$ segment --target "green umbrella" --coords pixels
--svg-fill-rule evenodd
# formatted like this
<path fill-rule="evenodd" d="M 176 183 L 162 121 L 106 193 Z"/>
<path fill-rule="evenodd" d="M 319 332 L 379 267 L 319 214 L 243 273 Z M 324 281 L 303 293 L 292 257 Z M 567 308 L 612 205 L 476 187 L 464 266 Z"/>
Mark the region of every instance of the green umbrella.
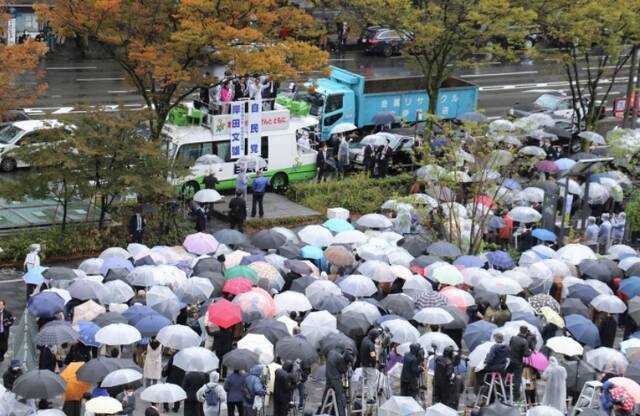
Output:
<path fill-rule="evenodd" d="M 251 268 L 247 266 L 242 265 L 238 265 L 224 271 L 224 275 L 225 279 L 229 280 L 233 279 L 237 277 L 243 277 L 251 280 L 255 283 L 258 283 L 259 277 L 256 271 Z"/>

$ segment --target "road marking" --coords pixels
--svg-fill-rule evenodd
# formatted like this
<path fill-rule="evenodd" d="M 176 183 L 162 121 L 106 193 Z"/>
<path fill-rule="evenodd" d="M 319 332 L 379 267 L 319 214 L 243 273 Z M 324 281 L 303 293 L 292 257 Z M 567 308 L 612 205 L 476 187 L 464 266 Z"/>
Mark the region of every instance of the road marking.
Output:
<path fill-rule="evenodd" d="M 21 278 L 17 279 L 1 280 L 0 279 L 0 283 L 12 283 L 23 282 L 23 279 Z"/>
<path fill-rule="evenodd" d="M 65 114 L 69 113 L 74 110 L 74 107 L 61 107 L 53 112 L 52 114 Z"/>
<path fill-rule="evenodd" d="M 592 70 L 597 70 L 601 68 L 596 67 L 581 67 L 583 68 L 579 68 L 583 71 Z M 602 69 L 615 69 L 618 67 L 614 65 L 610 66 L 606 66 L 602 67 Z M 630 65 L 624 65 L 620 68 L 626 68 L 630 67 Z"/>
<path fill-rule="evenodd" d="M 110 94 L 124 94 L 136 92 L 136 90 L 108 90 L 107 93 Z"/>
<path fill-rule="evenodd" d="M 509 72 L 499 73 L 477 74 L 468 74 L 461 75 L 461 77 L 466 78 L 492 77 L 507 76 L 512 75 L 539 74 L 539 71 L 520 71 L 518 72 Z"/>
<path fill-rule="evenodd" d="M 112 78 L 79 78 L 75 80 L 78 82 L 85 82 L 104 81 L 121 81 L 125 79 L 122 77 L 114 77 Z"/>
<path fill-rule="evenodd" d="M 93 69 L 97 69 L 97 66 L 81 66 L 77 67 L 48 67 L 45 69 L 50 70 L 80 70 Z"/>
<path fill-rule="evenodd" d="M 356 59 L 354 58 L 331 58 L 327 60 L 330 61 L 353 61 Z"/>

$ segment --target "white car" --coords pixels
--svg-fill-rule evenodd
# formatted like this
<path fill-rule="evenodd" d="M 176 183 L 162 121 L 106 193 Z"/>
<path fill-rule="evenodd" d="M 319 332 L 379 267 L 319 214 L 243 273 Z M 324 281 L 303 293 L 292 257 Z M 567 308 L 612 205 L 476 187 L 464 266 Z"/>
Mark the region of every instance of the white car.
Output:
<path fill-rule="evenodd" d="M 39 136 L 37 132 L 45 129 L 58 128 L 65 126 L 57 120 L 48 119 L 50 120 L 29 120 L 14 122 L 0 127 L 0 170 L 4 172 L 10 172 L 19 167 L 27 167 L 27 164 L 12 157 L 10 153 L 19 146 L 37 144 L 39 140 Z"/>

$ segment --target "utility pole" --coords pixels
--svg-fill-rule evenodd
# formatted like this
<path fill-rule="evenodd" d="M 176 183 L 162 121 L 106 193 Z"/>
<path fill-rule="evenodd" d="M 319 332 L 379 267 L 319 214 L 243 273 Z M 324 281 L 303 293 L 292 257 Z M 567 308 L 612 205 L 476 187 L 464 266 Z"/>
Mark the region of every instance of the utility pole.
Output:
<path fill-rule="evenodd" d="M 635 84 L 634 89 L 635 101 L 632 106 L 632 112 L 631 123 L 630 128 L 635 128 L 636 126 L 638 111 L 637 105 L 639 100 L 638 93 L 640 89 L 640 74 L 638 68 L 636 70 Z"/>

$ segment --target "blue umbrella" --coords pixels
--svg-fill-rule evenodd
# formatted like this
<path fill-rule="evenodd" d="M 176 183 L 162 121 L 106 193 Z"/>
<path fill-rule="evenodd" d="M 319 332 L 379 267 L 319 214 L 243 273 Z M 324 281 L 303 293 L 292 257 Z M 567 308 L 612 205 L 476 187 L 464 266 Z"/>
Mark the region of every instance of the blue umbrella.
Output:
<path fill-rule="evenodd" d="M 96 324 L 90 321 L 84 320 L 78 320 L 77 323 L 79 327 L 79 331 L 80 337 L 79 339 L 81 343 L 87 346 L 92 346 L 99 347 L 103 344 L 97 342 L 95 339 L 95 335 L 101 328 Z"/>
<path fill-rule="evenodd" d="M 487 116 L 481 113 L 477 112 L 466 112 L 456 118 L 460 121 L 468 121 L 480 123 L 484 123 L 488 122 L 488 120 Z"/>
<path fill-rule="evenodd" d="M 393 314 L 389 314 L 387 315 L 383 315 L 379 318 L 376 320 L 376 324 L 379 325 L 384 322 L 392 320 L 402 320 L 406 321 L 407 319 L 401 316 Z"/>
<path fill-rule="evenodd" d="M 467 326 L 463 334 L 463 339 L 469 350 L 469 351 L 473 351 L 477 346 L 491 339 L 491 334 L 493 330 L 497 328 L 497 325 L 487 321 L 483 320 L 479 320 L 468 325 Z"/>
<path fill-rule="evenodd" d="M 397 121 L 396 118 L 395 114 L 391 112 L 380 112 L 375 115 L 372 120 L 373 124 L 377 126 L 382 125 L 389 124 L 393 123 Z"/>
<path fill-rule="evenodd" d="M 514 262 L 510 255 L 506 252 L 501 250 L 495 250 L 497 251 L 490 252 L 486 254 L 487 259 L 489 263 L 492 267 L 497 267 L 506 269 L 507 268 L 511 268 L 515 266 Z"/>
<path fill-rule="evenodd" d="M 480 268 L 484 266 L 485 260 L 478 256 L 469 255 L 465 255 L 460 257 L 453 262 L 453 266 L 476 267 Z"/>
<path fill-rule="evenodd" d="M 640 277 L 635 276 L 625 279 L 621 282 L 619 287 L 622 293 L 623 293 L 630 298 L 640 295 Z"/>
<path fill-rule="evenodd" d="M 568 298 L 576 298 L 583 302 L 585 305 L 589 305 L 592 299 L 600 294 L 591 286 L 586 284 L 572 284 L 568 289 Z"/>
<path fill-rule="evenodd" d="M 574 160 L 566 158 L 562 158 L 557 160 L 556 159 L 555 163 L 561 171 L 566 171 L 571 169 L 576 163 Z"/>
<path fill-rule="evenodd" d="M 502 186 L 512 190 L 522 190 L 522 188 L 520 184 L 516 180 L 509 178 L 504 181 Z"/>
<path fill-rule="evenodd" d="M 331 231 L 337 233 L 344 231 L 354 230 L 354 228 L 349 222 L 343 219 L 336 218 L 332 218 L 324 222 L 322 225 L 327 228 Z"/>
<path fill-rule="evenodd" d="M 23 275 L 23 279 L 25 283 L 32 284 L 38 284 L 42 283 L 45 279 L 44 280 L 43 272 L 47 269 L 44 267 L 36 266 Z"/>
<path fill-rule="evenodd" d="M 506 224 L 502 218 L 497 216 L 493 216 L 489 219 L 488 226 L 489 228 L 496 229 L 500 229 L 506 227 Z"/>
<path fill-rule="evenodd" d="M 514 321 L 518 320 L 522 320 L 536 327 L 540 331 L 542 331 L 543 326 L 540 318 L 535 315 L 531 313 L 520 312 L 516 312 L 511 315 L 511 320 Z"/>
<path fill-rule="evenodd" d="M 28 310 L 34 315 L 38 317 L 54 317 L 56 313 L 63 311 L 65 303 L 63 299 L 57 294 L 53 292 L 42 292 L 30 298 L 27 304 Z"/>
<path fill-rule="evenodd" d="M 539 228 L 534 230 L 533 231 L 531 235 L 534 237 L 542 241 L 554 241 L 558 240 L 556 234 L 551 231 L 544 229 Z"/>
<path fill-rule="evenodd" d="M 147 316 L 152 315 L 157 313 L 156 311 L 144 305 L 135 305 L 130 307 L 125 311 L 122 314 L 128 321 L 130 325 L 134 325 L 141 319 Z"/>
<path fill-rule="evenodd" d="M 573 336 L 576 340 L 593 348 L 596 348 L 600 346 L 600 338 L 598 329 L 594 323 L 588 319 L 580 315 L 573 314 L 565 317 L 565 324 L 567 329 Z"/>
<path fill-rule="evenodd" d="M 170 320 L 159 314 L 154 314 L 141 318 L 135 325 L 136 329 L 140 332 L 142 336 L 156 336 L 159 331 L 163 328 L 171 324 Z"/>
<path fill-rule="evenodd" d="M 132 271 L 134 267 L 132 263 L 128 260 L 120 257 L 109 257 L 105 259 L 100 269 L 100 273 L 104 276 L 106 276 L 110 269 L 125 269 L 129 271 Z"/>
<path fill-rule="evenodd" d="M 307 245 L 308 246 L 304 246 L 301 250 L 301 256 L 304 258 L 315 260 L 319 260 L 323 258 L 323 251 L 321 248 L 313 246 Z"/>
<path fill-rule="evenodd" d="M 251 255 L 242 257 L 240 264 L 241 265 L 248 265 L 254 262 L 261 261 L 265 261 L 265 256 L 260 254 L 255 254 Z"/>

